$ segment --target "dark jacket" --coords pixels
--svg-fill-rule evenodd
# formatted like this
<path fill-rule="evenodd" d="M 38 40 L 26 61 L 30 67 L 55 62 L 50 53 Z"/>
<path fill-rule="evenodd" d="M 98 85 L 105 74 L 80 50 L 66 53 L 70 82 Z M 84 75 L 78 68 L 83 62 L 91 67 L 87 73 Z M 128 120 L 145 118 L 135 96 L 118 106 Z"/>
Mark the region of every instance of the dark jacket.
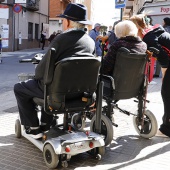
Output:
<path fill-rule="evenodd" d="M 164 28 L 166 32 L 170 33 L 170 26 L 165 26 Z"/>
<path fill-rule="evenodd" d="M 56 34 L 51 34 L 49 38 L 48 39 L 48 40 L 51 44 L 51 41 L 55 38 Z"/>
<path fill-rule="evenodd" d="M 73 30 L 65 33 L 63 33 L 55 37 L 53 41 L 51 43 L 47 52 L 41 61 L 36 68 L 35 73 L 35 78 L 39 80 L 40 80 L 39 83 L 42 90 L 43 90 L 44 79 L 44 75 L 46 68 L 46 61 L 50 54 L 50 50 L 51 48 L 55 48 L 56 52 L 54 65 L 56 62 L 68 57 L 85 56 L 93 56 L 95 49 L 95 44 L 93 40 L 83 31 L 79 30 Z"/>
<path fill-rule="evenodd" d="M 159 50 L 159 54 L 154 54 L 155 58 L 156 56 L 158 60 L 161 66 L 161 67 L 166 68 L 168 67 L 169 63 L 169 58 L 167 52 L 165 52 L 165 50 L 161 47 L 163 46 L 167 48 L 168 49 L 170 49 L 170 34 L 164 30 L 165 29 L 161 26 L 158 26 L 158 27 L 149 32 L 143 37 L 143 41 L 147 43 L 148 48 L 150 47 L 154 47 L 158 49 Z"/>
<path fill-rule="evenodd" d="M 147 47 L 146 43 L 143 42 L 139 37 L 127 36 L 128 37 L 123 37 L 119 39 L 116 40 L 110 47 L 107 53 L 104 57 L 102 63 L 102 70 L 103 74 L 110 75 L 112 76 L 113 74 L 114 67 L 116 59 L 117 52 L 119 48 L 124 47 L 130 50 L 130 52 L 135 53 L 145 53 L 147 49 Z"/>

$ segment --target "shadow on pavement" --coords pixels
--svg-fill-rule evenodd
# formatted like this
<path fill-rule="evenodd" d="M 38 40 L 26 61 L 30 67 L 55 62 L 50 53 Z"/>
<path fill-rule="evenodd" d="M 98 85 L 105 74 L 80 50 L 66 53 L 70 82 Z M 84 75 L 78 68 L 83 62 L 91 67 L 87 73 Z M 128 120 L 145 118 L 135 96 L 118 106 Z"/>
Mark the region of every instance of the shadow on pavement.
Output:
<path fill-rule="evenodd" d="M 112 164 L 114 170 L 129 166 L 159 155 L 169 151 L 170 145 L 170 138 L 161 138 L 155 137 L 151 139 L 144 139 L 138 136 L 129 135 L 131 136 L 123 136 L 116 139 L 115 142 L 106 148 L 106 153 L 103 157 L 103 159 L 99 161 L 94 158 L 95 157 L 87 153 L 83 153 L 72 157 L 69 162 L 69 166 L 67 169 L 75 169 L 98 168 L 95 166 L 100 166 L 101 169 L 106 169 L 105 166 Z M 29 168 L 37 169 L 46 170 L 48 169 L 45 164 L 43 159 L 43 155 L 41 151 L 31 143 L 23 137 L 21 138 L 16 138 L 14 134 L 6 136 L 0 136 L 0 168 L 11 168 L 16 169 L 16 168 L 20 169 L 25 170 Z M 65 168 L 60 165 L 56 168 L 61 170 Z"/>

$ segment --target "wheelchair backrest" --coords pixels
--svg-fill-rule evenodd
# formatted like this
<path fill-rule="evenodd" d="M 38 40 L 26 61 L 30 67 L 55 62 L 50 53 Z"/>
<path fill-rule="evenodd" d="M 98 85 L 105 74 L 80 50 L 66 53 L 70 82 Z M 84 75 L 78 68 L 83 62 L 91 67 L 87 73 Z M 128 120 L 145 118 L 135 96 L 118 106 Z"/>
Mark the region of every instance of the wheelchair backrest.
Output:
<path fill-rule="evenodd" d="M 131 53 L 125 48 L 121 48 L 118 52 L 116 57 L 116 61 L 113 73 L 113 75 L 115 87 L 113 95 L 113 97 L 115 100 L 132 98 L 133 97 L 137 97 L 144 83 L 145 75 L 145 70 L 147 59 L 147 54 L 135 53 Z"/>
<path fill-rule="evenodd" d="M 56 63 L 55 66 L 52 81 L 46 85 L 46 101 L 49 108 L 49 106 L 53 109 L 60 111 L 64 111 L 75 110 L 85 108 L 90 105 L 92 104 L 92 96 L 95 91 L 96 91 L 99 71 L 101 62 L 99 58 L 93 57 L 84 57 L 80 56 L 82 57 L 69 57 L 62 60 Z"/>

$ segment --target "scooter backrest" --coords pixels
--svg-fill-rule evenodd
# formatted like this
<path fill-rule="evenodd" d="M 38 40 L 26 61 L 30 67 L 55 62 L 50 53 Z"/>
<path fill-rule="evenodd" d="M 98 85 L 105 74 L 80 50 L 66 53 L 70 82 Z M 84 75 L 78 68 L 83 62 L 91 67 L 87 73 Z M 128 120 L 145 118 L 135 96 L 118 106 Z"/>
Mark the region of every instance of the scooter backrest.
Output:
<path fill-rule="evenodd" d="M 66 103 L 68 99 L 70 101 L 79 98 L 82 100 L 83 95 L 84 96 L 90 96 L 96 91 L 97 85 L 98 77 L 100 66 L 101 63 L 99 58 L 94 57 L 70 57 L 62 60 L 56 63 L 54 71 L 53 78 L 51 83 L 47 85 L 47 92 L 48 102 L 50 106 L 56 109 L 60 109 L 59 108 L 67 105 Z"/>

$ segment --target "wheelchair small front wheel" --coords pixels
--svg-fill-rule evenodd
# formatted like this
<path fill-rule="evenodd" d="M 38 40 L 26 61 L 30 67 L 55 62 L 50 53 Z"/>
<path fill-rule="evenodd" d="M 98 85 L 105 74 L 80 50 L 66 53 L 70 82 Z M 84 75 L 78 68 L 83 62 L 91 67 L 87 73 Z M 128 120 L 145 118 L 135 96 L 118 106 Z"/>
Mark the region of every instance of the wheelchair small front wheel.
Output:
<path fill-rule="evenodd" d="M 141 131 L 142 127 L 141 122 L 137 116 L 133 116 L 133 124 L 136 131 L 141 137 L 146 138 L 151 138 L 156 135 L 158 127 L 158 126 L 156 118 L 152 112 L 148 110 L 146 110 L 144 116 L 143 129 L 141 133 Z"/>
<path fill-rule="evenodd" d="M 15 136 L 18 138 L 22 137 L 21 136 L 21 124 L 19 119 L 18 118 L 15 122 Z"/>
<path fill-rule="evenodd" d="M 108 117 L 104 115 L 101 115 L 101 135 L 105 136 L 104 137 L 105 144 L 106 146 L 110 144 L 113 139 L 113 128 L 112 123 Z M 91 131 L 95 132 L 95 126 L 96 114 L 91 120 L 90 129 Z"/>

